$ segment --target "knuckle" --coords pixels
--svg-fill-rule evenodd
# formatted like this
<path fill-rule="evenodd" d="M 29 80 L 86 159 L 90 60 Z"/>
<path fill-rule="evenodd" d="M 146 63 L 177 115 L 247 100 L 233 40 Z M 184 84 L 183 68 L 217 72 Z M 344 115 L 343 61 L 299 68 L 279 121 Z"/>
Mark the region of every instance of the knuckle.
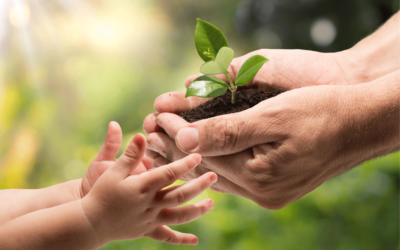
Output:
<path fill-rule="evenodd" d="M 139 160 L 140 157 L 139 152 L 139 151 L 135 145 L 133 149 L 132 147 L 133 146 L 129 147 L 125 150 L 124 154 L 128 159 L 132 160 L 136 161 L 134 160 Z"/>
<path fill-rule="evenodd" d="M 177 194 L 177 198 L 176 196 L 177 201 L 179 204 L 183 204 L 186 200 L 186 196 L 183 191 L 179 191 Z"/>
<path fill-rule="evenodd" d="M 207 140 L 209 141 L 219 148 L 234 147 L 237 141 L 237 139 L 239 131 L 239 127 L 236 120 L 232 117 L 229 118 L 231 119 L 223 118 L 218 119 L 215 121 L 211 121 L 214 123 L 209 127 L 214 131 L 208 131 L 211 132 L 206 134 L 213 136 L 212 140 Z"/>
<path fill-rule="evenodd" d="M 184 213 L 180 213 L 177 218 L 177 224 L 183 224 L 187 222 L 188 220 L 187 215 Z"/>
<path fill-rule="evenodd" d="M 177 176 L 175 172 L 171 167 L 167 167 L 165 171 L 165 176 L 168 182 L 169 181 L 175 181 L 177 178 Z"/>
<path fill-rule="evenodd" d="M 173 243 L 174 241 L 174 239 L 170 236 L 169 235 L 165 237 L 163 241 L 164 242 L 169 243 Z"/>
<path fill-rule="evenodd" d="M 251 192 L 257 195 L 264 195 L 267 190 L 272 179 L 273 179 L 273 175 L 271 169 L 271 165 L 261 162 L 251 165 L 247 170 L 247 176 L 249 180 L 248 183 L 248 187 Z"/>

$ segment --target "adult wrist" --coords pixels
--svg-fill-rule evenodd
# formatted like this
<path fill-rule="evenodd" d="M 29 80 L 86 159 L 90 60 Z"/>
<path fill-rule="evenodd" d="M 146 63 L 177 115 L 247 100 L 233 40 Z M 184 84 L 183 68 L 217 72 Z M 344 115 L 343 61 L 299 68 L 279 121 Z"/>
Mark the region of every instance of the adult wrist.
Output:
<path fill-rule="evenodd" d="M 341 134 L 341 143 L 338 150 L 340 156 L 349 156 L 346 160 L 348 167 L 354 167 L 365 161 L 391 153 L 399 149 L 400 133 L 399 128 L 400 112 L 399 108 L 400 88 L 398 80 L 400 71 L 388 75 L 371 82 L 347 87 L 349 94 L 345 96 L 341 126 L 345 132 Z"/>

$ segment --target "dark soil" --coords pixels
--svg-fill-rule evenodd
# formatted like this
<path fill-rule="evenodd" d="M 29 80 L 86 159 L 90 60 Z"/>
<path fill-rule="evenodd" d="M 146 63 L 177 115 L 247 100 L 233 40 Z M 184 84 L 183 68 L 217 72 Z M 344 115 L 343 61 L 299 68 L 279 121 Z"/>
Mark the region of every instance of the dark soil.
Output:
<path fill-rule="evenodd" d="M 229 90 L 224 94 L 209 101 L 189 111 L 183 112 L 180 115 L 182 118 L 191 123 L 199 120 L 226 114 L 239 112 L 250 108 L 254 106 L 262 101 L 275 96 L 286 91 L 284 90 L 279 90 L 272 92 L 265 92 L 257 88 L 240 88 L 236 91 L 235 98 L 235 104 L 231 104 L 231 98 L 232 94 Z"/>

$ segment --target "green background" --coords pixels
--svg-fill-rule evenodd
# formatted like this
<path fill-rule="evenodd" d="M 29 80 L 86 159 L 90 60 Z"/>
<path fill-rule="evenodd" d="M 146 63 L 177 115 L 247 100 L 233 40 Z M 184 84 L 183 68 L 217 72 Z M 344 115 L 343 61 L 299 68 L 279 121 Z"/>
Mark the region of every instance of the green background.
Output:
<path fill-rule="evenodd" d="M 376 29 L 398 9 L 398 1 L 357 1 L 309 0 L 243 1 L 231 0 L 207 1 L 161 0 L 80 1 L 76 0 L 20 1 L 2 1 L 0 9 L 0 188 L 40 188 L 83 176 L 91 160 L 97 153 L 104 139 L 108 123 L 113 120 L 119 122 L 124 134 L 124 146 L 136 132 L 142 132 L 142 121 L 147 114 L 154 112 L 153 101 L 158 95 L 169 91 L 184 90 L 183 84 L 186 77 L 197 73 L 202 61 L 198 56 L 194 44 L 195 17 L 214 23 L 224 32 L 237 57 L 260 48 L 308 49 L 325 52 L 332 52 L 347 49 Z M 199 236 L 199 246 L 174 246 L 147 239 L 109 243 L 103 249 L 320 249 L 399 249 L 399 152 L 368 162 L 330 180 L 306 196 L 278 211 L 269 211 L 244 198 L 208 191 L 194 201 L 209 197 L 217 203 L 214 210 L 196 221 L 172 228 Z M 329 45 L 319 46 L 310 35 L 311 25 L 320 18 L 329 19 L 336 29 L 336 37 Z M 24 20 L 16 19 L 13 10 L 15 2 L 23 5 Z"/>

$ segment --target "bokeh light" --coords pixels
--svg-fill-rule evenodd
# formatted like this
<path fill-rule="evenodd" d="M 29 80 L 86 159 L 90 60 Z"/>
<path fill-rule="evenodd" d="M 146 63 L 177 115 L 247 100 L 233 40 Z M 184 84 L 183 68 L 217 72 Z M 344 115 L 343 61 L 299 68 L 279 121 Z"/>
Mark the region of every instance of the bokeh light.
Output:
<path fill-rule="evenodd" d="M 12 26 L 18 27 L 22 27 L 28 24 L 29 23 L 31 12 L 30 14 L 30 9 L 28 4 L 24 2 L 16 1 L 12 6 L 9 12 L 9 20 Z"/>
<path fill-rule="evenodd" d="M 310 28 L 311 37 L 314 43 L 319 46 L 328 46 L 334 41 L 337 32 L 334 23 L 329 19 L 323 18 L 315 20 L 312 24 L 311 29 Z"/>
<path fill-rule="evenodd" d="M 231 0 L 205 1 L 123 0 L 119 1 L 97 0 L 0 0 L 0 188 L 40 188 L 81 177 L 100 148 L 110 121 L 117 121 L 123 127 L 123 149 L 137 132 L 143 133 L 142 122 L 147 114 L 154 112 L 153 101 L 158 95 L 170 91 L 183 91 L 186 77 L 198 73 L 201 62 L 195 49 L 193 35 L 197 17 L 217 25 L 226 35 L 237 56 L 260 48 L 303 49 L 331 52 L 349 48 L 362 38 L 371 33 L 397 10 L 397 0 L 365 1 L 310 0 Z M 398 249 L 399 221 L 399 154 L 395 153 L 366 163 L 328 181 L 314 191 L 279 211 L 267 211 L 251 201 L 235 196 L 208 191 L 200 197 L 212 197 L 216 205 L 212 211 L 197 221 L 172 228 L 199 236 L 199 246 L 174 246 L 147 239 L 114 242 L 104 246 L 101 250 L 134 249 L 156 250 L 161 249 L 242 249 L 260 250 L 361 249 L 365 250 Z"/>

